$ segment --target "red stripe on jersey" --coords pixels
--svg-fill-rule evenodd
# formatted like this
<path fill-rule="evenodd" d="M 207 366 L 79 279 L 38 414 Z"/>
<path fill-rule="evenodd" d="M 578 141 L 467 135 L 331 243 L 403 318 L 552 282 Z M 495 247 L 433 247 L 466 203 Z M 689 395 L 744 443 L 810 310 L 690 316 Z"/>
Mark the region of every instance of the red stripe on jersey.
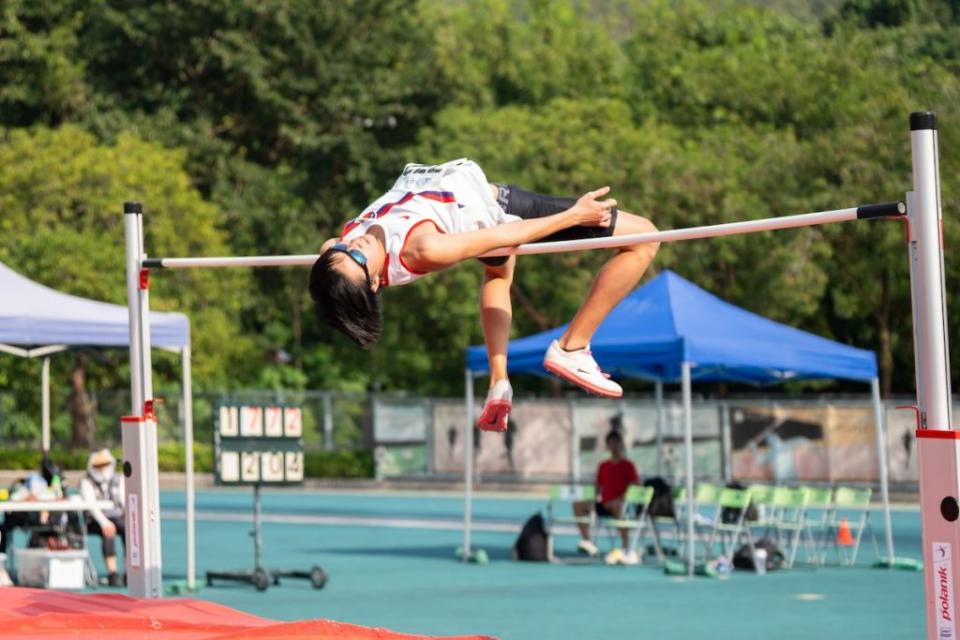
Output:
<path fill-rule="evenodd" d="M 362 223 L 366 221 L 378 219 L 388 214 L 393 207 L 404 204 L 415 197 L 421 197 L 430 200 L 445 203 L 455 203 L 456 201 L 453 193 L 445 191 L 425 191 L 420 193 L 408 192 L 398 200 L 394 202 L 384 204 L 376 211 L 366 212 L 360 216 L 346 223 L 341 233 L 341 239 Z"/>

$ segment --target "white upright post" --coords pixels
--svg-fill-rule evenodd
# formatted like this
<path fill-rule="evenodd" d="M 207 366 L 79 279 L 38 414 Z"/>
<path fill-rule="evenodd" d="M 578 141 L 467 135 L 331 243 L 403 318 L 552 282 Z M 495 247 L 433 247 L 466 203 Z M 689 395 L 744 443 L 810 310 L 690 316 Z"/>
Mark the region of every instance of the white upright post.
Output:
<path fill-rule="evenodd" d="M 42 452 L 47 453 L 50 449 L 50 381 L 49 377 L 50 365 L 50 356 L 44 356 L 42 361 L 41 370 L 42 400 L 42 425 L 41 444 Z"/>
<path fill-rule="evenodd" d="M 957 635 L 956 620 L 957 577 L 960 573 L 960 528 L 957 524 L 960 511 L 957 498 L 960 494 L 959 433 L 952 426 L 942 226 L 941 218 L 936 115 L 929 112 L 917 112 L 910 116 L 915 209 L 909 211 L 909 247 L 915 286 L 914 327 L 918 375 L 917 404 L 917 442 L 924 555 L 927 637 L 932 640 L 956 639 Z"/>
<path fill-rule="evenodd" d="M 692 363 L 684 361 L 682 365 L 682 398 L 684 414 L 684 431 L 685 457 L 687 532 L 687 566 L 689 576 L 693 576 L 695 568 L 694 511 L 694 482 L 692 424 Z"/>
<path fill-rule="evenodd" d="M 656 447 L 656 475 L 662 477 L 663 472 L 662 467 L 664 418 L 663 393 L 663 380 L 657 379 L 655 383 L 656 421 L 655 443 Z"/>
<path fill-rule="evenodd" d="M 188 590 L 193 591 L 196 587 L 195 576 L 196 572 L 195 549 L 195 497 L 194 462 L 193 406 L 192 381 L 191 346 L 189 342 L 183 348 L 181 353 L 182 365 L 182 396 L 184 423 L 183 435 L 185 452 L 186 534 L 186 559 L 187 573 L 186 580 Z"/>
<path fill-rule="evenodd" d="M 871 388 L 873 404 L 878 460 L 879 479 L 883 509 L 886 548 L 888 561 L 892 564 L 895 559 L 890 507 L 886 435 L 885 424 L 885 416 L 880 391 L 879 381 L 876 377 L 871 380 Z"/>
<path fill-rule="evenodd" d="M 473 462 L 474 448 L 473 444 L 474 416 L 474 405 L 473 372 L 467 368 L 465 386 L 466 420 L 462 433 L 464 453 L 464 513 L 463 550 L 462 561 L 469 561 L 471 557 L 472 498 L 473 482 Z"/>
<path fill-rule="evenodd" d="M 143 250 L 142 206 L 137 202 L 124 203 L 127 287 L 130 329 L 131 390 L 131 415 L 121 418 L 126 495 L 125 514 L 126 538 L 126 566 L 128 589 L 132 597 L 162 598 L 162 582 L 157 455 L 157 435 L 152 386 L 149 321 L 148 274 L 142 268 Z"/>

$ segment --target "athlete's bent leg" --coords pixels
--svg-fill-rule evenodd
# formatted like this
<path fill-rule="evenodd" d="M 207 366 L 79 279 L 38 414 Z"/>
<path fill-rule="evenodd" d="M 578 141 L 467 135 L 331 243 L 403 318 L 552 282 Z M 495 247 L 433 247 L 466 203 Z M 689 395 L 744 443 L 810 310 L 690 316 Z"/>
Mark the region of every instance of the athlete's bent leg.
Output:
<path fill-rule="evenodd" d="M 507 427 L 507 418 L 512 407 L 512 390 L 508 381 L 507 366 L 507 353 L 512 315 L 512 306 L 510 292 L 516 260 L 514 255 L 502 265 L 484 265 L 484 279 L 480 295 L 481 318 L 490 369 L 490 388 L 485 405 L 477 421 L 477 425 L 481 430 L 505 431 Z"/>
<path fill-rule="evenodd" d="M 657 253 L 659 243 L 647 243 L 619 249 L 616 255 L 606 262 L 597 275 L 587 296 L 559 342 L 560 346 L 568 351 L 582 348 L 588 345 L 591 338 L 599 325 L 607 315 L 637 284 Z M 646 233 L 658 231 L 653 223 L 645 218 L 619 210 L 614 236 Z"/>
<path fill-rule="evenodd" d="M 622 388 L 600 369 L 587 348 L 594 333 L 599 325 L 608 314 L 635 286 L 655 256 L 659 245 L 655 242 L 622 248 L 600 269 L 586 298 L 563 335 L 549 346 L 544 359 L 544 369 L 577 385 L 591 393 L 606 397 L 622 397 Z M 657 231 L 650 220 L 619 210 L 613 236 Z"/>

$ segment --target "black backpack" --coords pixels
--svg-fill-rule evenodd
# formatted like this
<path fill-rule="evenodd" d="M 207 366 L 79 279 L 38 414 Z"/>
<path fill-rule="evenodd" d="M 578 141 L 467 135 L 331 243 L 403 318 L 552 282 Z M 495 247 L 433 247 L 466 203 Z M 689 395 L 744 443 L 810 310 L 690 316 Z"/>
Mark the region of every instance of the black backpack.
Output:
<path fill-rule="evenodd" d="M 756 541 L 754 545 L 757 550 L 764 549 L 766 552 L 766 571 L 772 571 L 781 569 L 784 563 L 785 557 L 783 553 L 775 543 L 768 538 L 765 537 Z M 733 566 L 738 569 L 755 571 L 755 564 L 752 552 L 749 544 L 743 544 L 735 553 L 733 559 Z"/>
<path fill-rule="evenodd" d="M 514 556 L 516 560 L 544 562 L 548 560 L 547 545 L 547 533 L 542 515 L 538 513 L 529 518 L 524 525 L 514 546 Z"/>
<path fill-rule="evenodd" d="M 648 512 L 651 517 L 659 517 L 676 518 L 674 505 L 673 492 L 671 485 L 660 477 L 651 477 L 644 481 L 644 486 L 648 486 L 654 488 L 653 497 L 649 506 Z"/>

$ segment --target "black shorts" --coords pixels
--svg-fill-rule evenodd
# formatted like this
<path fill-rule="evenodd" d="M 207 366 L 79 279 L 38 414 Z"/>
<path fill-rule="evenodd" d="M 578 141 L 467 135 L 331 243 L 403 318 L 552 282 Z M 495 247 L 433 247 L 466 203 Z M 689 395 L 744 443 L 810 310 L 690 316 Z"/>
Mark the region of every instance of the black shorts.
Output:
<path fill-rule="evenodd" d="M 510 185 L 493 184 L 498 190 L 497 202 L 506 213 L 527 220 L 553 215 L 571 208 L 576 202 L 578 198 L 539 195 Z M 576 226 L 565 229 L 535 241 L 539 243 L 607 237 L 613 236 L 617 222 L 618 210 L 614 207 L 611 211 L 611 221 L 608 227 L 586 226 Z M 502 256 L 493 258 L 479 258 L 484 263 L 493 266 L 503 265 L 510 256 Z"/>
<path fill-rule="evenodd" d="M 601 502 L 594 502 L 594 509 L 597 516 L 603 518 L 613 518 L 617 519 L 621 517 L 619 513 L 615 513 L 611 511 Z"/>

